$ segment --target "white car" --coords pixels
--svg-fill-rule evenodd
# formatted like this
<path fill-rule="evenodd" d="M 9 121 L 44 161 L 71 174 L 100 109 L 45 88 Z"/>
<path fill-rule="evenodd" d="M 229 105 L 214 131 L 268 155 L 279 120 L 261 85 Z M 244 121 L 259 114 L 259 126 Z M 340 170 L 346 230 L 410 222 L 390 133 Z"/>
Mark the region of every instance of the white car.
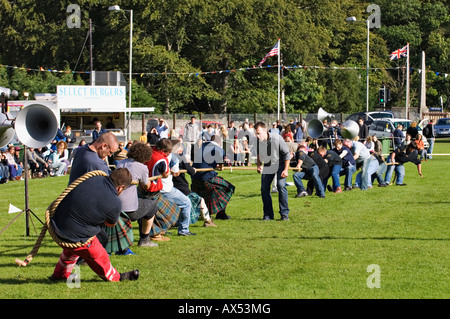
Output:
<path fill-rule="evenodd" d="M 408 119 L 400 119 L 394 118 L 392 119 L 382 119 L 373 121 L 369 128 L 369 135 L 375 135 L 379 138 L 393 138 L 393 131 L 397 128 L 398 124 L 402 124 L 403 128 L 402 130 L 405 136 L 408 128 L 413 121 Z M 423 128 L 429 121 L 428 119 L 424 119 L 417 126 L 419 134 L 423 135 Z M 425 148 L 430 147 L 425 137 L 423 140 Z"/>

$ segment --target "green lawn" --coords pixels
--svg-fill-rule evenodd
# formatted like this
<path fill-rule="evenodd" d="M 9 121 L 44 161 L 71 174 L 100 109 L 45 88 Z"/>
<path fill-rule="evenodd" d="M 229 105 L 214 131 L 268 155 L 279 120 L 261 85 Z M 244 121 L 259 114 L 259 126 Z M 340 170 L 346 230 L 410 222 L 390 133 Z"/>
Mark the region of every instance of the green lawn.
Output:
<path fill-rule="evenodd" d="M 121 272 L 139 268 L 142 276 L 135 282 L 107 283 L 102 281 L 86 266 L 81 266 L 81 288 L 69 288 L 65 282 L 53 283 L 47 279 L 51 274 L 61 252 L 48 233 L 37 256 L 27 267 L 16 267 L 15 258 L 24 259 L 33 246 L 41 229 L 41 223 L 33 216 L 29 237 L 25 233 L 25 213 L 0 234 L 0 296 L 4 299 L 82 299 L 86 298 L 125 299 L 204 299 L 209 298 L 270 299 L 371 299 L 450 298 L 449 261 L 449 216 L 450 156 L 437 156 L 423 164 L 423 180 L 418 175 L 414 164 L 406 164 L 406 187 L 374 188 L 364 192 L 357 190 L 340 194 L 326 193 L 326 199 L 311 197 L 295 199 L 295 186 L 289 186 L 290 221 L 262 221 L 262 203 L 259 192 L 260 176 L 254 171 L 224 171 L 219 174 L 236 186 L 236 191 L 226 211 L 233 219 L 226 221 L 216 221 L 218 228 L 204 228 L 200 222 L 190 227 L 198 236 L 185 237 L 171 236 L 171 241 L 161 243 L 155 248 L 140 248 L 133 245 L 134 256 L 111 256 L 112 264 Z M 68 177 L 29 180 L 30 208 L 43 221 L 46 207 L 67 187 Z M 9 203 L 24 208 L 24 182 L 10 182 L 0 186 L 0 232 L 17 214 L 8 214 Z M 367 271 L 369 265 L 379 265 L 380 288 L 368 288 L 367 279 L 373 273 Z M 435 153 L 450 153 L 450 140 L 442 139 L 435 144 Z M 273 206 L 278 207 L 276 193 Z M 135 228 L 135 245 L 139 237 Z M 287 180 L 292 181 L 292 173 Z"/>

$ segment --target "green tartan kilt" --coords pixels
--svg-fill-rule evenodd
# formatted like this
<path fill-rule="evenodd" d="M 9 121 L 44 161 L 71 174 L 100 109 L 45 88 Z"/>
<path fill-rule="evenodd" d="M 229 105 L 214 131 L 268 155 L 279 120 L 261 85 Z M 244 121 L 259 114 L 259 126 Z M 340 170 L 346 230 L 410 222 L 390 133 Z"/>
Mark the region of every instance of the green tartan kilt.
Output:
<path fill-rule="evenodd" d="M 205 181 L 192 179 L 191 190 L 196 193 L 204 199 L 208 208 L 210 215 L 214 215 L 221 211 L 224 211 L 233 194 L 235 190 L 235 186 L 230 183 L 219 176 L 215 176 L 214 178 Z"/>
<path fill-rule="evenodd" d="M 198 220 L 201 213 L 201 206 L 200 208 L 202 198 L 196 193 L 195 192 L 191 192 L 187 197 L 190 199 L 191 203 L 190 222 L 190 224 L 195 224 Z"/>
<path fill-rule="evenodd" d="M 159 193 L 152 196 L 146 195 L 156 201 L 158 209 L 156 214 L 154 220 L 150 233 L 150 237 L 164 233 L 168 230 L 173 227 L 177 224 L 180 213 L 180 209 L 175 203 L 171 202 L 166 199 Z"/>
<path fill-rule="evenodd" d="M 134 238 L 133 229 L 131 223 L 131 221 L 126 213 L 121 212 L 117 223 L 112 227 L 105 226 L 105 230 L 108 237 L 108 241 L 106 247 L 106 251 L 110 254 L 120 251 L 122 251 L 132 245 Z"/>

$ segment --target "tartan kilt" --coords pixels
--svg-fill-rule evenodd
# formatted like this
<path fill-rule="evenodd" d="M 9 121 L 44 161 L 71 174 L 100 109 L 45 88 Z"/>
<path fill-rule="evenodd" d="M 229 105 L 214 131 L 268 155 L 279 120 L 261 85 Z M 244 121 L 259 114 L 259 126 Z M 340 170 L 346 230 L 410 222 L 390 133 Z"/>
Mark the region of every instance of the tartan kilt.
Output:
<path fill-rule="evenodd" d="M 195 224 L 198 220 L 201 213 L 201 206 L 200 208 L 202 198 L 196 193 L 195 192 L 191 192 L 187 197 L 190 199 L 191 203 L 190 222 L 190 224 Z"/>
<path fill-rule="evenodd" d="M 166 199 L 159 193 L 151 197 L 156 201 L 158 209 L 156 213 L 150 233 L 150 236 L 153 236 L 164 233 L 169 229 L 176 225 L 181 211 L 179 207 L 175 203 L 171 202 Z"/>
<path fill-rule="evenodd" d="M 134 237 L 133 230 L 132 226 L 131 221 L 126 213 L 121 212 L 117 223 L 112 227 L 105 226 L 105 230 L 108 237 L 108 241 L 105 248 L 109 254 L 124 250 L 133 244 Z"/>
<path fill-rule="evenodd" d="M 224 211 L 234 192 L 235 186 L 230 183 L 219 176 L 215 176 L 215 177 L 209 180 L 204 181 L 200 180 L 192 179 L 191 189 L 199 195 L 204 199 L 208 208 L 210 215 L 213 215 L 221 211 Z"/>

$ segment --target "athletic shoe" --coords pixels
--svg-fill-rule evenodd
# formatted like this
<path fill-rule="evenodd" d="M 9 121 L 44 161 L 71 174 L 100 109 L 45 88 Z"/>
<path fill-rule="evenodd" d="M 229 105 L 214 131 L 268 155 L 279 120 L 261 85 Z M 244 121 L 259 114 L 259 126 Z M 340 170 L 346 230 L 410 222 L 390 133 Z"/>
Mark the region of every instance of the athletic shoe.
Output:
<path fill-rule="evenodd" d="M 308 193 L 304 190 L 302 191 L 296 195 L 295 194 L 295 198 L 298 198 L 308 196 Z"/>
<path fill-rule="evenodd" d="M 342 193 L 342 191 L 341 187 L 337 187 L 335 191 L 332 193 Z"/>
<path fill-rule="evenodd" d="M 211 218 L 209 221 L 205 221 L 203 226 L 206 227 L 217 227 L 217 226 L 213 221 Z"/>
<path fill-rule="evenodd" d="M 195 233 L 187 232 L 185 233 L 178 233 L 178 236 L 190 236 L 195 235 L 193 236 L 197 235 Z"/>
<path fill-rule="evenodd" d="M 114 254 L 118 255 L 137 255 L 133 252 L 132 252 L 130 248 L 127 248 L 127 249 L 123 251 L 119 251 Z"/>
<path fill-rule="evenodd" d="M 154 236 L 152 236 L 149 238 L 153 241 L 170 241 L 170 238 L 167 237 L 160 234 Z"/>
<path fill-rule="evenodd" d="M 151 237 L 145 237 L 147 238 L 140 239 L 138 243 L 138 247 L 156 247 L 159 245 L 156 243 L 151 241 L 150 238 Z"/>
<path fill-rule="evenodd" d="M 133 281 L 137 280 L 138 279 L 140 274 L 138 269 L 124 273 L 120 273 L 120 281 L 128 280 Z"/>

